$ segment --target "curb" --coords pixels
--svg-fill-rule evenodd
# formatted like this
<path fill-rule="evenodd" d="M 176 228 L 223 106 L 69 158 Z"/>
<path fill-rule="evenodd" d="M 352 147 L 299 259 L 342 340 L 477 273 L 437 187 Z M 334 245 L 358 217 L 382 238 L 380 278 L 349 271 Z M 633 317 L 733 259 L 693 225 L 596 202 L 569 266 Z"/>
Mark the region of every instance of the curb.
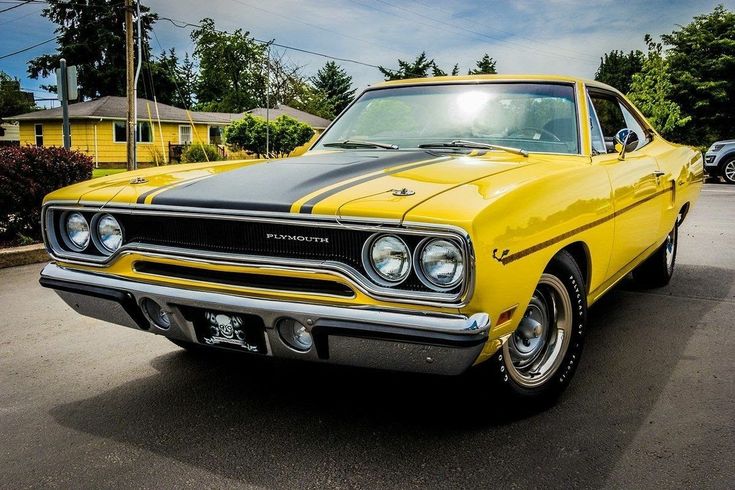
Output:
<path fill-rule="evenodd" d="M 43 244 L 35 244 L 25 246 L 15 247 L 4 249 L 0 249 L 0 269 L 49 261 L 50 259 Z"/>

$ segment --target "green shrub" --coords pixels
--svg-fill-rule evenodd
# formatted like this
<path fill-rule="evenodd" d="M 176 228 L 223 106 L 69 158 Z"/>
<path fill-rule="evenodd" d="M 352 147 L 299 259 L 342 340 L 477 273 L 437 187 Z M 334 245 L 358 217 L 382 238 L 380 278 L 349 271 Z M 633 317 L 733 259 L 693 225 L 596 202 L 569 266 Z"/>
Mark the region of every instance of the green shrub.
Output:
<path fill-rule="evenodd" d="M 191 144 L 186 148 L 182 154 L 181 159 L 182 163 L 194 163 L 212 161 L 219 161 L 224 159 L 218 148 L 214 145 Z"/>
<path fill-rule="evenodd" d="M 268 122 L 263 118 L 246 113 L 243 118 L 230 124 L 225 130 L 225 136 L 228 146 L 235 151 L 244 150 L 255 154 L 259 157 L 266 154 L 266 130 L 268 130 L 269 144 L 269 151 L 271 155 L 286 156 L 296 148 L 308 142 L 314 134 L 313 129 L 308 125 L 288 116 L 284 115 Z"/>
<path fill-rule="evenodd" d="M 25 146 L 21 147 L 0 147 L 0 239 L 6 241 L 17 240 L 23 236 L 24 241 L 41 239 L 40 215 L 42 201 L 45 195 L 59 188 L 91 178 L 93 163 L 91 158 L 82 153 L 57 147 L 46 147 Z"/>

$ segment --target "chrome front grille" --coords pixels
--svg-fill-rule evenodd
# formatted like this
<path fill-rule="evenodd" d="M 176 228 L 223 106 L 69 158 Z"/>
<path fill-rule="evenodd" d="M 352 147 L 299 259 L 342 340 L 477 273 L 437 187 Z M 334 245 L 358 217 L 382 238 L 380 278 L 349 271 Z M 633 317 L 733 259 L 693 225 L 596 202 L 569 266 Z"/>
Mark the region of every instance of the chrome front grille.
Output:
<path fill-rule="evenodd" d="M 149 207 L 117 208 L 107 207 L 102 209 L 64 205 L 48 205 L 43 212 L 46 243 L 53 257 L 68 262 L 95 264 L 102 266 L 112 261 L 119 254 L 133 251 L 148 255 L 191 258 L 219 263 L 235 263 L 300 268 L 316 271 L 332 272 L 352 280 L 354 288 L 376 298 L 410 303 L 460 306 L 467 303 L 473 284 L 474 260 L 468 239 L 461 231 L 422 225 L 398 226 L 396 222 L 372 223 L 356 220 L 346 224 L 333 220 L 294 220 L 291 216 L 271 217 L 230 214 L 215 214 L 207 210 L 186 211 L 154 210 Z M 377 233 L 387 233 L 399 236 L 412 251 L 427 237 L 449 238 L 463 247 L 466 263 L 464 280 L 453 290 L 439 292 L 431 289 L 412 271 L 406 280 L 394 286 L 380 285 L 371 280 L 363 263 L 363 247 Z M 62 239 L 61 220 L 64 213 L 72 209 L 81 213 L 91 222 L 94 216 L 102 212 L 113 215 L 122 226 L 124 239 L 122 248 L 110 256 L 101 254 L 92 247 L 82 252 L 67 249 Z M 330 294 L 347 295 L 346 291 L 339 293 L 334 291 Z"/>

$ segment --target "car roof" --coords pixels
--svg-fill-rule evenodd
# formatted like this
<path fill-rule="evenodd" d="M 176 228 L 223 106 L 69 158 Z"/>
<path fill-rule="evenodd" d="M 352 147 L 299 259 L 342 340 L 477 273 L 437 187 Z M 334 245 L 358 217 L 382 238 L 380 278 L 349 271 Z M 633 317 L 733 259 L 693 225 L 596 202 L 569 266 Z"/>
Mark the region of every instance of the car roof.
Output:
<path fill-rule="evenodd" d="M 525 81 L 536 82 L 575 83 L 580 83 L 590 86 L 604 89 L 619 93 L 615 88 L 601 82 L 572 76 L 540 74 L 494 74 L 492 75 L 478 75 L 446 76 L 406 79 L 381 82 L 371 86 L 370 88 L 379 88 L 409 85 L 428 84 L 443 84 L 475 82 L 480 83 L 485 81 L 490 82 L 500 82 L 504 81 L 519 82 Z"/>

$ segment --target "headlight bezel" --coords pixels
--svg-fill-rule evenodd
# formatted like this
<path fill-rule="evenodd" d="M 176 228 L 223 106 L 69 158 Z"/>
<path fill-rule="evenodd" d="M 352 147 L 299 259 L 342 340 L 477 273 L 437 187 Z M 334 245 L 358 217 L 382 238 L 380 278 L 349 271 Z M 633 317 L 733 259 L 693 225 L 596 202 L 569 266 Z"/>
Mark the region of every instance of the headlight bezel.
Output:
<path fill-rule="evenodd" d="M 367 239 L 363 245 L 362 258 L 363 268 L 371 280 L 380 286 L 387 287 L 395 287 L 405 282 L 411 275 L 413 267 L 413 257 L 411 249 L 403 238 L 396 234 L 390 233 L 376 233 Z M 407 258 L 406 261 L 407 267 L 404 277 L 394 280 L 387 278 L 378 271 L 377 267 L 374 263 L 372 257 L 372 252 L 376 243 L 383 238 L 393 238 L 397 240 L 402 244 L 406 251 Z"/>
<path fill-rule="evenodd" d="M 103 212 L 95 214 L 91 221 L 92 231 L 92 239 L 99 252 L 107 256 L 111 255 L 118 251 L 124 245 L 125 237 L 124 228 L 118 219 L 112 214 Z M 107 247 L 102 239 L 99 228 L 100 221 L 106 218 L 111 218 L 116 223 L 118 228 L 120 231 L 120 243 L 117 248 L 113 249 Z"/>
<path fill-rule="evenodd" d="M 462 284 L 466 277 L 467 259 L 462 244 L 448 237 L 427 237 L 417 245 L 414 256 L 414 269 L 419 280 L 427 287 L 437 292 L 449 292 L 454 290 Z M 461 272 L 455 280 L 445 285 L 435 282 L 425 270 L 423 256 L 425 249 L 434 242 L 446 242 L 455 248 L 461 260 L 462 268 Z"/>
<path fill-rule="evenodd" d="M 61 238 L 64 243 L 71 251 L 80 253 L 87 250 L 92 240 L 92 227 L 90 221 L 84 215 L 82 212 L 70 210 L 62 213 L 59 222 Z M 87 228 L 87 238 L 83 246 L 78 245 L 72 239 L 69 233 L 68 224 L 71 217 L 75 216 L 76 215 L 82 218 Z"/>

